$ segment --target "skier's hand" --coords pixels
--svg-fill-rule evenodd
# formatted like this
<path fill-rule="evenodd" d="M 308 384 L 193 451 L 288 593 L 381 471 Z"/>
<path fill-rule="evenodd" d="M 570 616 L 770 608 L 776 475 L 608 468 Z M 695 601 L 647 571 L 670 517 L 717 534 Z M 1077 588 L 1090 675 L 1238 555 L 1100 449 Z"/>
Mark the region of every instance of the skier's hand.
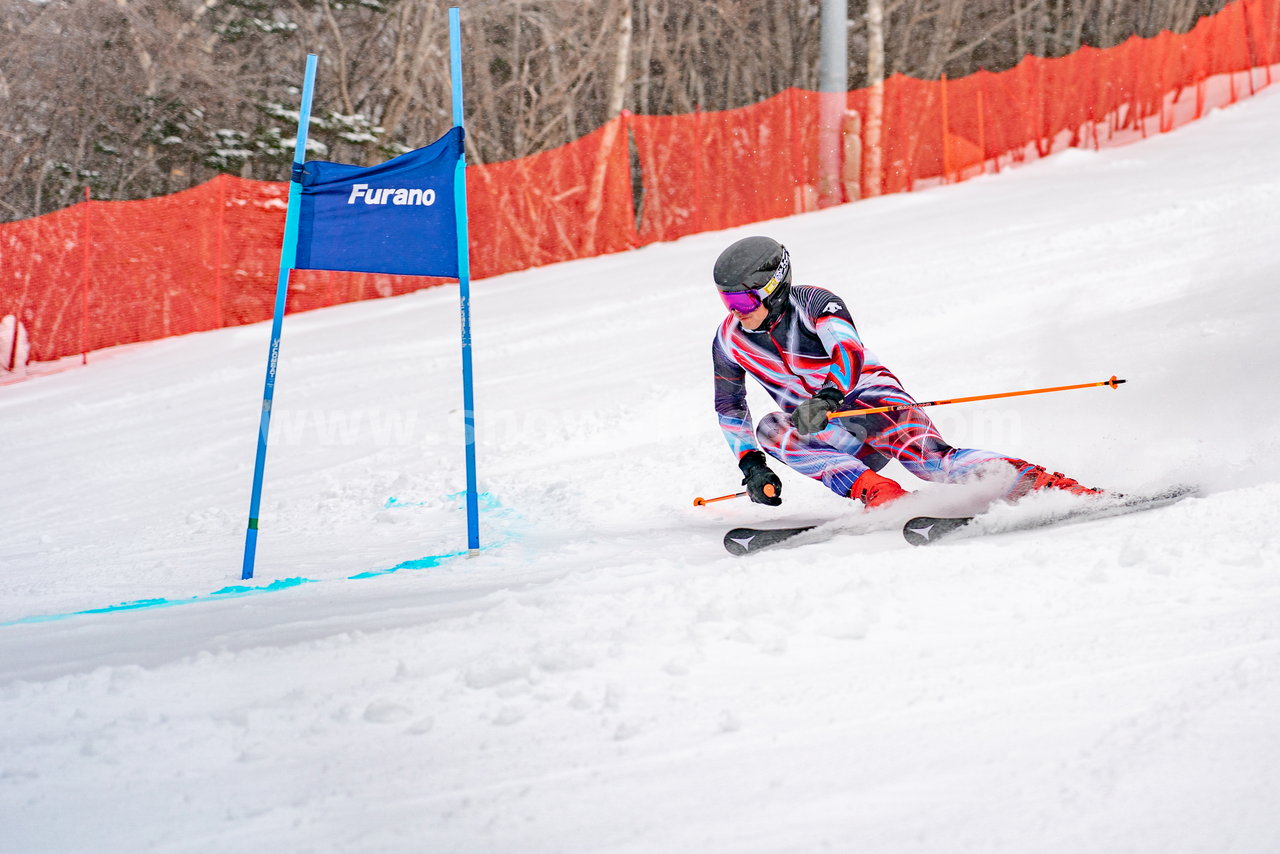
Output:
<path fill-rule="evenodd" d="M 827 388 L 819 391 L 810 399 L 800 404 L 790 416 L 792 423 L 800 434 L 807 435 L 827 429 L 829 413 L 836 411 L 844 398 L 835 388 Z"/>
<path fill-rule="evenodd" d="M 781 505 L 781 483 L 778 477 L 767 467 L 765 455 L 757 449 L 744 455 L 739 462 L 739 466 L 744 475 L 742 483 L 746 486 L 748 495 L 752 502 L 773 506 Z"/>

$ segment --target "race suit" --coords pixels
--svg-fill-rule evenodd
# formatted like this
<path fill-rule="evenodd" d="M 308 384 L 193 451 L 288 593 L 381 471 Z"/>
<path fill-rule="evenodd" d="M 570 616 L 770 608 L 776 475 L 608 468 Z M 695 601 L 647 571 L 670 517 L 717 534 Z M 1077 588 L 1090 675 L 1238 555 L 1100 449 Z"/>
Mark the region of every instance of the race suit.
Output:
<path fill-rule="evenodd" d="M 916 407 L 897 412 L 835 419 L 822 431 L 801 436 L 787 416 L 821 389 L 834 388 L 844 397 L 840 410 L 916 403 L 896 377 L 863 344 L 843 300 L 819 287 L 791 287 L 786 306 L 754 331 L 744 328 L 731 313 L 720 326 L 713 342 L 715 407 L 724 436 L 737 458 L 757 448 L 847 498 L 855 480 L 869 468 L 877 471 L 888 458 L 896 459 L 913 475 L 932 482 L 959 482 L 993 461 L 1008 459 L 994 452 L 954 448 L 944 441 L 924 411 Z M 746 399 L 745 377 L 750 373 L 783 410 L 764 416 L 754 431 Z"/>

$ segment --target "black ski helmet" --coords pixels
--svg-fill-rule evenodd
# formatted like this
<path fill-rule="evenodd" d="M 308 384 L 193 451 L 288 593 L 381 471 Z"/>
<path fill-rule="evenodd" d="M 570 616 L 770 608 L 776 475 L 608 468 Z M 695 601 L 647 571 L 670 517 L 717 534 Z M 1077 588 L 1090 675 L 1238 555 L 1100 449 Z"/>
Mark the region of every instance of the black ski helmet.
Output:
<path fill-rule="evenodd" d="M 771 238 L 763 236 L 752 236 L 738 240 L 725 249 L 715 261 L 713 276 L 718 290 L 725 292 L 755 291 L 772 314 L 777 312 L 788 296 L 791 280 L 791 266 L 788 252 L 784 246 Z"/>

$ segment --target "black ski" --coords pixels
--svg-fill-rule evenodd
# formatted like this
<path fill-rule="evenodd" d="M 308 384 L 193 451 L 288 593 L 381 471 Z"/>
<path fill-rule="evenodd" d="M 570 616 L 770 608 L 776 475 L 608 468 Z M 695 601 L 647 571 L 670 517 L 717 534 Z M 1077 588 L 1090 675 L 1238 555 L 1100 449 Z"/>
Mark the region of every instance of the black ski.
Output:
<path fill-rule="evenodd" d="M 724 545 L 730 554 L 738 556 L 756 552 L 787 540 L 818 527 L 818 524 L 800 527 L 763 529 L 742 527 L 733 529 L 724 535 Z"/>
<path fill-rule="evenodd" d="M 1022 517 L 992 518 L 989 513 L 965 517 L 941 517 L 921 516 L 910 519 L 903 527 L 903 537 L 913 546 L 931 545 L 937 542 L 995 533 L 1029 530 L 1059 524 L 1089 521 L 1134 513 L 1165 506 L 1197 493 L 1196 486 L 1178 485 L 1154 494 L 1122 496 L 1112 499 L 1095 499 L 1098 503 L 1062 511 L 1043 512 Z"/>
<path fill-rule="evenodd" d="M 903 534 L 907 542 L 912 545 L 929 545 L 970 525 L 977 517 L 936 517 L 922 516 L 913 518 L 904 524 Z"/>

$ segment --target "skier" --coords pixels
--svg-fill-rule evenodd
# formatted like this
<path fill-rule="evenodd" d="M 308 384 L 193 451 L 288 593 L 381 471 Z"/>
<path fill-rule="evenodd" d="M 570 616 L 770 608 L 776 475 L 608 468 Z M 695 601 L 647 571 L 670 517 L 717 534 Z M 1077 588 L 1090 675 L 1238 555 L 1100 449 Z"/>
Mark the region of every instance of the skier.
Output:
<path fill-rule="evenodd" d="M 806 476 L 819 480 L 839 495 L 861 501 L 867 509 L 882 506 L 909 494 L 896 482 L 877 473 L 892 458 L 921 480 L 950 483 L 1001 473 L 1013 481 L 1005 496 L 1012 500 L 1039 489 L 1059 489 L 1080 495 L 1102 494 L 1067 477 L 1021 460 L 988 451 L 956 448 L 946 443 L 921 408 L 828 420 L 829 412 L 915 403 L 897 378 L 864 346 L 843 299 L 820 287 L 792 286 L 791 262 L 786 248 L 770 237 L 752 236 L 733 242 L 716 260 L 712 276 L 729 314 L 721 324 L 713 341 L 715 404 L 721 428 L 737 460 L 751 501 L 768 505 L 781 504 L 781 484 L 761 450 Z M 755 378 L 783 410 L 763 417 L 754 430 L 746 401 L 745 375 Z"/>

